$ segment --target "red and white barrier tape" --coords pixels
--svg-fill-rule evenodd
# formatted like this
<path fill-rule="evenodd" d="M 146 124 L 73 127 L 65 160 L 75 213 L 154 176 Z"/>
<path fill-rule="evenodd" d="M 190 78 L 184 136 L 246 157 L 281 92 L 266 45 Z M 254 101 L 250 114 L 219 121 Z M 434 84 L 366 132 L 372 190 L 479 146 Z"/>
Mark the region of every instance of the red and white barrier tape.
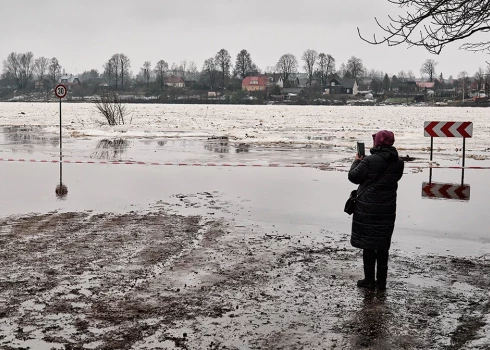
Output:
<path fill-rule="evenodd" d="M 127 165 L 154 165 L 177 166 L 197 166 L 220 167 L 316 167 L 322 165 L 302 164 L 278 164 L 274 163 L 268 164 L 241 164 L 219 163 L 175 163 L 167 162 L 161 163 L 157 162 L 125 161 L 86 161 L 78 160 L 74 161 L 68 160 L 63 160 L 63 163 L 80 164 L 94 164 Z M 0 158 L 0 161 L 13 162 L 26 162 L 49 163 L 59 163 L 59 160 L 47 160 L 25 159 L 4 158 Z"/>
<path fill-rule="evenodd" d="M 350 165 L 330 165 L 318 163 L 316 164 L 280 164 L 276 163 L 266 164 L 241 164 L 219 163 L 179 163 L 165 162 L 161 163 L 157 162 L 127 161 L 101 161 L 79 160 L 74 161 L 70 160 L 64 160 L 63 163 L 74 164 L 94 164 L 117 165 L 143 165 L 178 166 L 215 167 L 272 167 L 277 168 L 281 167 L 290 168 L 328 168 L 332 169 L 341 168 L 350 168 Z M 429 166 L 431 165 L 417 166 L 405 166 L 405 168 L 418 169 L 481 169 L 489 170 L 490 166 L 486 167 L 486 166 Z M 9 162 L 19 162 L 42 163 L 59 163 L 59 160 L 44 160 L 28 159 L 0 158 L 0 161 Z"/>

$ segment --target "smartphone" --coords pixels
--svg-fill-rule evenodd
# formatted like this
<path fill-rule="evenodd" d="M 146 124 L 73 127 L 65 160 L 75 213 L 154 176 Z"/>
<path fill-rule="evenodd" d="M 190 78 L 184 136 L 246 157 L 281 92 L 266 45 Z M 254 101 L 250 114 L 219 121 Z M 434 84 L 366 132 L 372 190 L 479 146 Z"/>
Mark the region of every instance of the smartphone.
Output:
<path fill-rule="evenodd" d="M 362 142 L 357 142 L 357 154 L 360 156 L 365 156 L 365 144 Z"/>

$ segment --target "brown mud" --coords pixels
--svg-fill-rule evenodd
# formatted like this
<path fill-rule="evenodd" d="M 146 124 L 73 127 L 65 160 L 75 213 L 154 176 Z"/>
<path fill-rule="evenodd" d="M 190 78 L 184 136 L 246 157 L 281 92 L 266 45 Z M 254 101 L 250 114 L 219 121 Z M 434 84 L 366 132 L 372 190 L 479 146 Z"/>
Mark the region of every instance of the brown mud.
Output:
<path fill-rule="evenodd" d="M 486 257 L 465 259 L 448 256 L 417 255 L 394 250 L 391 255 L 388 288 L 386 292 L 369 292 L 357 289 L 354 282 L 362 275 L 360 251 L 350 248 L 347 235 L 325 230 L 322 237 L 286 236 L 278 232 L 262 232 L 258 227 L 248 227 L 216 218 L 171 214 L 163 204 L 148 211 L 122 214 L 83 212 L 55 212 L 0 219 L 0 349 L 278 349 L 490 349 L 489 314 L 490 260 Z M 206 193 L 198 196 L 209 198 L 211 204 L 213 195 Z"/>

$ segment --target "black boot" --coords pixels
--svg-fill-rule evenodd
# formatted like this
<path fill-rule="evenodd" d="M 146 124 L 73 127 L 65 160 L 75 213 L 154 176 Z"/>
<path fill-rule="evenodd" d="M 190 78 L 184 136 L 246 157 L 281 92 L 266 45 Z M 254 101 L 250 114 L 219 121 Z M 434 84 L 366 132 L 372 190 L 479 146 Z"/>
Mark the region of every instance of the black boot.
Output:
<path fill-rule="evenodd" d="M 364 266 L 364 274 L 365 278 L 362 280 L 358 280 L 357 285 L 358 287 L 370 289 L 374 289 L 375 287 L 375 266 L 373 265 L 371 266 Z"/>
<path fill-rule="evenodd" d="M 376 277 L 376 285 L 378 289 L 384 291 L 386 288 L 386 282 L 387 278 L 388 266 L 377 266 Z"/>

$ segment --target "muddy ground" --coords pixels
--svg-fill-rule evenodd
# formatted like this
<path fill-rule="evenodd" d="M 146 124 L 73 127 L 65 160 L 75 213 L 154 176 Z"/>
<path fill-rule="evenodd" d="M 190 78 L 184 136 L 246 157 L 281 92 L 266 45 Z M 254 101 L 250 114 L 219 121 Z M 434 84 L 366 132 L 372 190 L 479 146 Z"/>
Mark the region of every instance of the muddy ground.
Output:
<path fill-rule="evenodd" d="M 347 236 L 326 229 L 321 238 L 305 235 L 292 238 L 277 231 L 265 232 L 256 226 L 251 227 L 210 215 L 186 216 L 173 214 L 169 203 L 159 203 L 148 210 L 123 214 L 87 212 L 55 212 L 0 219 L 0 349 L 357 349 L 490 349 L 489 257 L 466 259 L 444 256 L 418 255 L 393 249 L 386 293 L 361 291 L 354 286 L 361 274 L 361 254 L 349 246 Z M 193 198 L 206 201 L 210 209 L 216 207 L 217 193 L 179 195 L 182 206 L 194 206 Z"/>

